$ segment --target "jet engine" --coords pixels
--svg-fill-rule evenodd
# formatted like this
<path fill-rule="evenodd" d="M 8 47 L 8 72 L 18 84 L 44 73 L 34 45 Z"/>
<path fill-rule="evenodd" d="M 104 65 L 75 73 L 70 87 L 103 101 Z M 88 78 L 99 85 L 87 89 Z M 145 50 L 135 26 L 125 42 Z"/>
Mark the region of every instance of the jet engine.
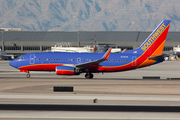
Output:
<path fill-rule="evenodd" d="M 57 66 L 56 69 L 56 74 L 59 75 L 79 75 L 80 74 L 79 70 L 72 66 Z"/>

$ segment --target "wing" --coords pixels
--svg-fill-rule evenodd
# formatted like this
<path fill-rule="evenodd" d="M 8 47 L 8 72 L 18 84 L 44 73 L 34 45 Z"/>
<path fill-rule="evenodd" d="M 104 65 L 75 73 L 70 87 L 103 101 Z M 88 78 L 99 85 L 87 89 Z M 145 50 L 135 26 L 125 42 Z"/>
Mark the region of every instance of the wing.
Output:
<path fill-rule="evenodd" d="M 102 58 L 95 61 L 93 61 L 85 63 L 75 65 L 76 68 L 83 69 L 88 67 L 86 66 L 93 66 L 100 65 L 98 64 L 108 59 L 111 52 L 112 48 L 109 48 Z"/>

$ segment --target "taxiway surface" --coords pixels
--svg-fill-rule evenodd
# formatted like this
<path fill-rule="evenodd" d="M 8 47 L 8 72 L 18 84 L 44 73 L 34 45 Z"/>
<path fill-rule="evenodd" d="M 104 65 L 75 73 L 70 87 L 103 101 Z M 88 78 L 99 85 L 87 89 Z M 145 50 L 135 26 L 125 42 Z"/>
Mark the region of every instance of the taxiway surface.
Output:
<path fill-rule="evenodd" d="M 94 74 L 94 79 L 84 79 L 84 74 L 77 76 L 58 76 L 54 73 L 42 72 L 31 72 L 31 78 L 25 78 L 26 73 L 21 73 L 17 70 L 8 65 L 8 61 L 0 61 L 0 105 L 6 104 L 10 105 L 25 104 L 31 105 L 29 104 L 56 105 L 96 105 L 125 106 L 162 106 L 171 106 L 180 108 L 180 73 L 179 75 L 180 68 L 180 61 L 166 61 L 160 64 L 145 68 L 131 71 L 104 74 Z M 108 111 L 100 111 L 96 112 L 90 111 L 47 111 L 39 110 L 41 111 L 27 110 L 14 110 L 8 109 L 6 110 L 0 110 L 0 119 L 68 119 L 127 119 L 134 120 L 141 119 L 145 120 L 160 119 L 158 120 L 165 119 L 174 120 L 180 118 L 179 112 L 170 112 L 168 111 L 164 112 L 158 111 L 160 112 L 145 112 L 141 111 L 137 112 L 119 111 L 120 112 Z M 57 92 L 53 92 L 53 86 L 74 86 L 74 92 L 67 93 Z M 142 77 L 144 76 L 159 76 L 162 78 L 160 80 L 154 79 L 143 80 Z M 98 99 L 98 103 L 93 103 L 93 99 Z M 168 79 L 166 78 L 177 78 L 175 79 Z"/>

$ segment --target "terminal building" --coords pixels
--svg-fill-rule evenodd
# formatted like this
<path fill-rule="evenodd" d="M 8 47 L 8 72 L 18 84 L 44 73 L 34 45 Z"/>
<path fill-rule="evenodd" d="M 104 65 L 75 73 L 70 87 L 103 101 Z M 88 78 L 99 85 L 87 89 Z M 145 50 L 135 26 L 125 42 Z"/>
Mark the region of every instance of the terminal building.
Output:
<path fill-rule="evenodd" d="M 141 45 L 144 40 L 149 36 L 151 32 L 133 31 L 80 31 L 69 31 L 71 32 L 63 31 L 22 31 L 16 30 L 18 31 L 10 30 L 6 31 L 1 30 L 0 33 L 0 47 L 1 51 L 5 52 L 8 54 L 16 54 L 16 55 L 34 52 L 45 52 L 58 43 L 71 43 L 71 46 L 78 47 L 80 47 L 90 45 L 94 45 L 98 43 L 107 44 L 111 44 L 110 47 L 123 49 L 126 48 L 129 50 L 134 49 Z M 174 46 L 177 46 L 180 42 L 180 32 L 169 32 L 167 38 L 164 49 L 164 51 L 168 51 L 172 50 Z"/>

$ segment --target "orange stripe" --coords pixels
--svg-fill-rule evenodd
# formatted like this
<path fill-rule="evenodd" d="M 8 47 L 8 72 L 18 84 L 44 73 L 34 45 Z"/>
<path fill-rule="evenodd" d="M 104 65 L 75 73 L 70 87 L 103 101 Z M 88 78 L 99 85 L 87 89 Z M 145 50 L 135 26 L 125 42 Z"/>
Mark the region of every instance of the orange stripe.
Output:
<path fill-rule="evenodd" d="M 150 57 L 158 55 L 160 55 L 162 54 L 162 51 L 159 50 L 162 50 L 164 48 L 165 40 L 157 49 Z M 153 63 L 157 61 L 153 60 L 146 59 L 143 63 L 138 66 L 138 68 L 139 68 L 153 64 Z M 159 53 L 160 53 L 161 54 L 159 54 Z"/>

